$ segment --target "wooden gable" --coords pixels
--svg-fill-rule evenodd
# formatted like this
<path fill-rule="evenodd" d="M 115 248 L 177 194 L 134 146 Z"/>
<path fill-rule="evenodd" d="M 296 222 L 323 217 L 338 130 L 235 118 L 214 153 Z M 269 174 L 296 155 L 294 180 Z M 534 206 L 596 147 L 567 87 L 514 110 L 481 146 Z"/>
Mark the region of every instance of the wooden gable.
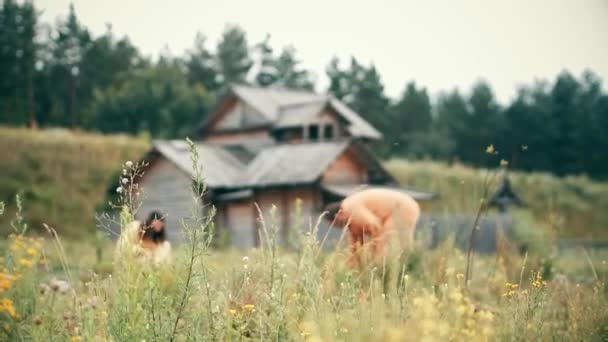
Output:
<path fill-rule="evenodd" d="M 367 166 L 357 155 L 354 149 L 349 148 L 334 161 L 330 164 L 321 177 L 321 182 L 325 184 L 362 184 L 368 182 L 367 171 Z"/>

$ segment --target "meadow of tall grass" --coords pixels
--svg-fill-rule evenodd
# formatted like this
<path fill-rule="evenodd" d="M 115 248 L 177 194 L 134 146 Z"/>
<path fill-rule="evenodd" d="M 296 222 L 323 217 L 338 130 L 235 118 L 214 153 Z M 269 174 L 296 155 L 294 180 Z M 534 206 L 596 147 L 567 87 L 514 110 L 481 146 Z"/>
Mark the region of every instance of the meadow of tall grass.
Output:
<path fill-rule="evenodd" d="M 418 242 L 404 250 L 393 249 L 381 263 L 366 262 L 364 268 L 355 270 L 346 265 L 348 251 L 343 244 L 326 250 L 315 237 L 315 224 L 296 234 L 296 244 L 287 251 L 277 243 L 278 227 L 273 217 L 263 217 L 260 248 L 244 251 L 212 248 L 214 228 L 210 216 L 201 216 L 201 195 L 205 190 L 200 171 L 193 181 L 191 217 L 182 222 L 186 243 L 178 247 L 169 266 L 155 266 L 141 262 L 129 253 L 115 254 L 113 243 L 107 240 L 98 251 L 86 242 L 64 242 L 53 226 L 45 226 L 46 235 L 39 237 L 28 234 L 30 228 L 20 210 L 11 215 L 8 240 L 0 242 L 0 341 L 247 341 L 530 341 L 599 341 L 608 339 L 608 252 L 577 250 L 562 253 L 552 249 L 532 249 L 522 255 L 514 243 L 502 236 L 496 255 L 475 255 L 469 282 L 464 280 L 468 257 L 449 239 L 437 248 L 428 249 Z M 123 227 L 134 217 L 129 196 L 120 196 L 121 222 Z"/>

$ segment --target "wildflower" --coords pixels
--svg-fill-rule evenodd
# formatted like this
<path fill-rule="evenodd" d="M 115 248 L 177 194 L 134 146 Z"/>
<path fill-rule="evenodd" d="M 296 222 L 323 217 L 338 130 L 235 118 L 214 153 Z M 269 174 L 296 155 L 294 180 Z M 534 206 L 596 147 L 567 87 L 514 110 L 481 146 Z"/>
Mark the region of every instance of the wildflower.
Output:
<path fill-rule="evenodd" d="M 66 282 L 66 281 L 54 279 L 49 283 L 51 289 L 56 292 L 57 291 L 61 292 L 59 293 L 64 293 L 68 291 L 70 287 L 69 283 Z"/>
<path fill-rule="evenodd" d="M 36 256 L 38 253 L 39 252 L 35 249 L 30 247 L 26 251 L 27 254 L 31 256 Z"/>
<path fill-rule="evenodd" d="M 449 298 L 455 302 L 460 302 L 463 298 L 462 294 L 459 291 L 455 290 L 450 293 Z"/>
<path fill-rule="evenodd" d="M 89 304 L 92 308 L 96 308 L 98 306 L 99 300 L 97 296 L 94 296 L 90 298 L 88 302 L 89 302 Z"/>
<path fill-rule="evenodd" d="M 131 168 L 133 166 L 133 162 L 132 161 L 128 161 L 125 163 L 126 167 Z"/>
<path fill-rule="evenodd" d="M 255 309 L 255 305 L 253 304 L 245 304 L 244 306 L 243 304 L 243 309 L 251 311 Z"/>
<path fill-rule="evenodd" d="M 126 185 L 129 181 L 127 178 L 122 178 L 121 183 Z"/>
<path fill-rule="evenodd" d="M 508 166 L 509 162 L 503 159 L 501 159 L 500 164 L 501 167 L 505 167 Z"/>
<path fill-rule="evenodd" d="M 498 152 L 495 149 L 493 144 L 489 145 L 486 149 L 486 153 L 489 154 L 495 154 Z"/>
<path fill-rule="evenodd" d="M 12 284 L 8 279 L 0 279 L 0 292 L 1 292 L 10 288 Z"/>
<path fill-rule="evenodd" d="M 229 312 L 231 315 L 236 315 L 237 311 L 234 309 L 230 309 Z"/>
<path fill-rule="evenodd" d="M 541 274 L 539 273 L 537 273 L 535 279 L 532 283 L 532 286 L 536 288 L 541 288 L 544 286 L 546 286 L 546 281 L 544 281 Z"/>
<path fill-rule="evenodd" d="M 521 146 L 522 150 L 522 151 L 526 151 L 528 149 L 528 145 L 523 145 Z"/>
<path fill-rule="evenodd" d="M 6 313 L 13 318 L 16 318 L 17 316 L 12 300 L 7 298 L 5 298 L 0 300 L 0 312 L 4 312 Z"/>
<path fill-rule="evenodd" d="M 123 191 L 122 187 L 117 187 L 116 190 L 117 193 L 121 194 Z"/>
<path fill-rule="evenodd" d="M 40 289 L 39 287 L 40 293 L 40 294 L 44 295 L 45 294 L 48 292 L 49 292 L 50 288 L 47 284 L 43 283 L 44 284 L 40 284 Z"/>
<path fill-rule="evenodd" d="M 484 320 L 489 321 L 489 322 L 493 321 L 494 316 L 490 311 L 482 310 L 479 314 L 481 319 Z"/>
<path fill-rule="evenodd" d="M 23 259 L 23 258 L 19 260 L 19 264 L 27 268 L 31 268 L 33 265 L 33 261 L 32 261 L 28 259 Z"/>
<path fill-rule="evenodd" d="M 458 273 L 457 275 L 456 273 L 456 277 L 459 281 L 460 280 L 464 278 L 464 274 L 462 273 Z"/>
<path fill-rule="evenodd" d="M 243 262 L 248 262 L 249 261 L 249 257 L 247 256 L 245 256 L 242 258 Z"/>

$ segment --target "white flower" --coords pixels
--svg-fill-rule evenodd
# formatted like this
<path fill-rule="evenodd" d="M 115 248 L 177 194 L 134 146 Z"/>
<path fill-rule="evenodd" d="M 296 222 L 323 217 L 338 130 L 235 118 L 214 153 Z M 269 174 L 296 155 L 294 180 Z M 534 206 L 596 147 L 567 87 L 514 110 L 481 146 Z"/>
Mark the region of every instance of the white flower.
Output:
<path fill-rule="evenodd" d="M 124 191 L 123 190 L 122 187 L 117 187 L 116 192 L 120 194 Z"/>
<path fill-rule="evenodd" d="M 245 262 L 248 262 L 249 261 L 249 257 L 247 256 L 245 256 L 241 259 Z"/>
<path fill-rule="evenodd" d="M 123 169 L 122 172 L 123 175 L 127 175 L 127 170 L 125 169 Z"/>
<path fill-rule="evenodd" d="M 126 184 L 130 181 L 126 178 L 124 178 L 121 180 L 122 184 Z"/>
<path fill-rule="evenodd" d="M 128 161 L 124 164 L 129 168 L 131 168 L 133 166 L 133 162 L 132 161 Z"/>

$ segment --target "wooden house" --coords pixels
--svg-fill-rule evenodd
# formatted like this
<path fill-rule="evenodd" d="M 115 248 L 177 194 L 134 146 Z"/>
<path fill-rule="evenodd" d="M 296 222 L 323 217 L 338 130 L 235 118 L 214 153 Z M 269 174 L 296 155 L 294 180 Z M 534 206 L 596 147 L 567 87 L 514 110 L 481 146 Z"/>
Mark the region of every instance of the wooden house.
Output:
<path fill-rule="evenodd" d="M 233 86 L 214 112 L 197 129 L 197 136 L 192 138 L 195 142 L 208 191 L 205 200 L 217 209 L 215 220 L 217 231 L 226 233 L 235 247 L 248 248 L 259 244 L 260 216 L 254 202 L 260 207 L 267 225 L 271 225 L 270 210 L 275 205 L 275 223 L 284 239 L 290 230 L 299 225 L 304 230 L 315 224 L 325 206 L 340 199 L 361 186 L 378 185 L 397 187 L 397 182 L 370 151 L 369 143 L 382 138 L 382 134 L 359 115 L 331 95 L 281 89 L 244 86 Z M 156 140 L 144 159 L 150 164 L 139 182 L 145 197 L 138 213 L 142 218 L 154 209 L 166 213 L 170 241 L 180 241 L 180 219 L 188 217 L 193 203 L 190 192 L 193 174 L 187 143 L 181 140 Z M 435 194 L 402 189 L 420 200 L 432 199 Z M 325 235 L 329 224 L 328 220 L 321 220 L 319 235 Z M 296 200 L 300 203 L 299 210 L 294 210 Z M 341 231 L 337 230 L 331 236 L 339 235 Z"/>

